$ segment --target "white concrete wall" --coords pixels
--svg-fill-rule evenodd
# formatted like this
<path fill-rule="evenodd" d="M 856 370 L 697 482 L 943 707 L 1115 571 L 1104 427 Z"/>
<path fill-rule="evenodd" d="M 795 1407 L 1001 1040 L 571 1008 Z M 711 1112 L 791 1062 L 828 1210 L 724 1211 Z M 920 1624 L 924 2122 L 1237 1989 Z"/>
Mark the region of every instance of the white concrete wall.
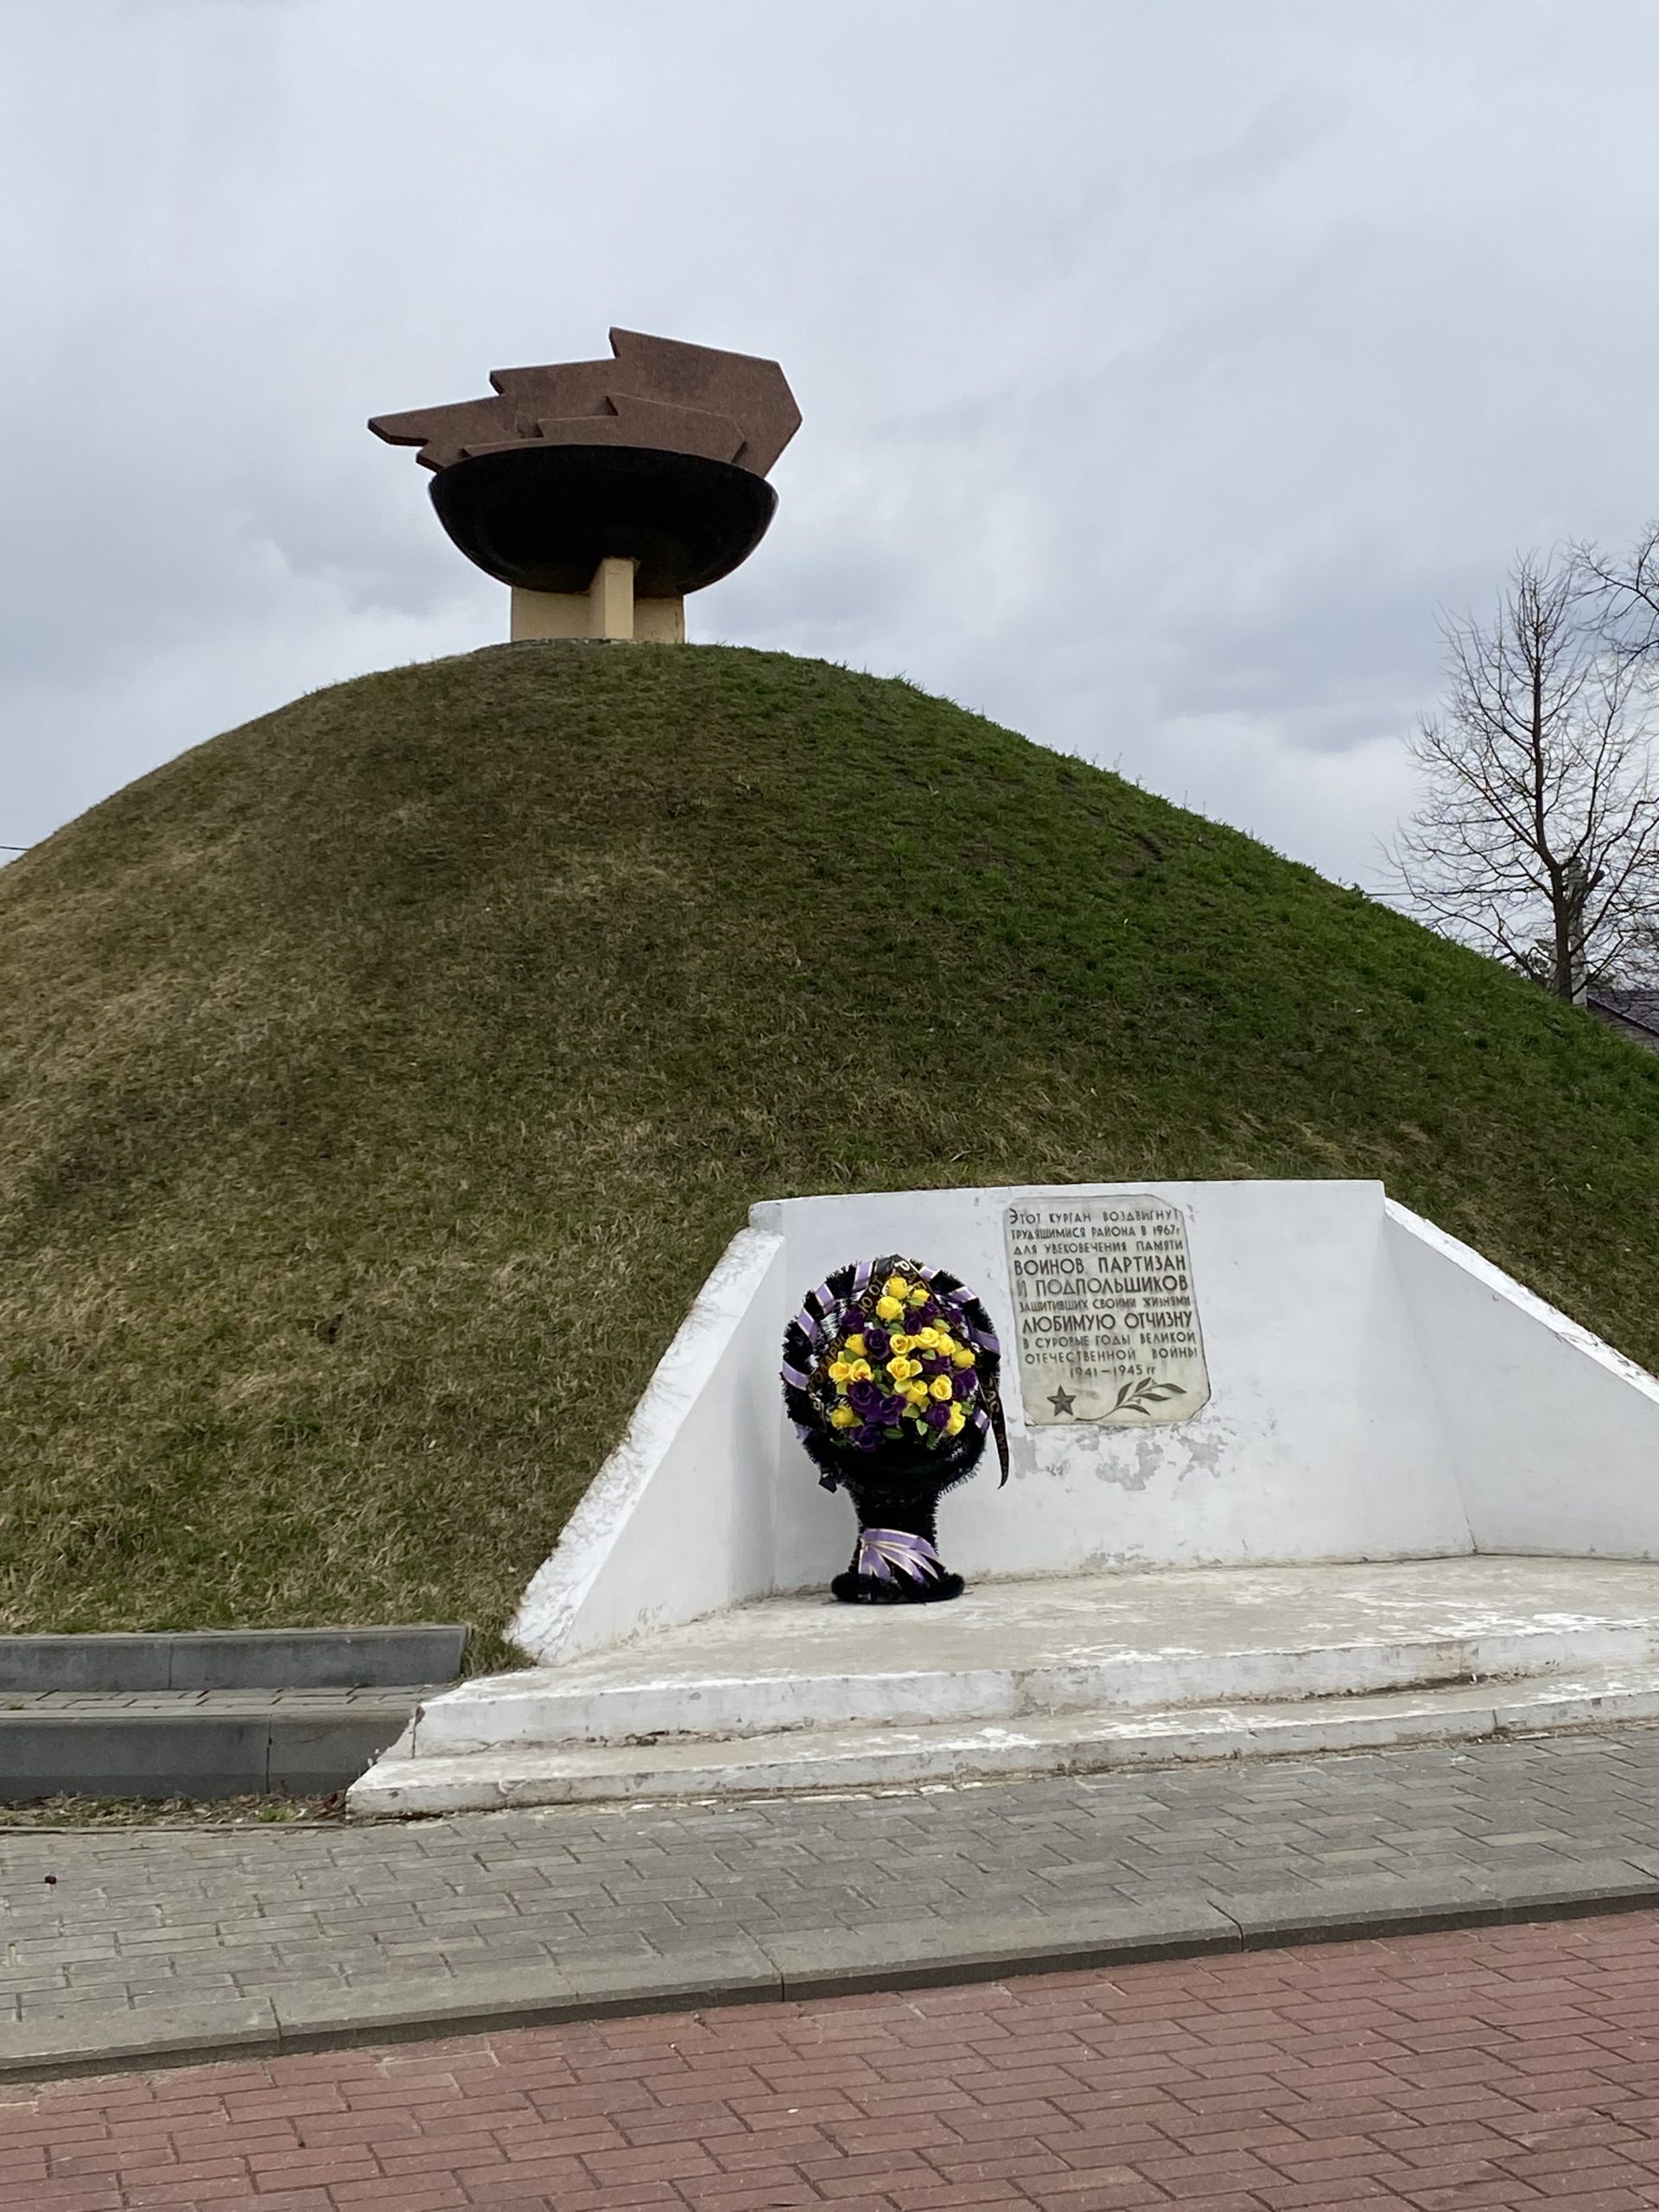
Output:
<path fill-rule="evenodd" d="M 765 1592 L 772 1585 L 779 1353 L 789 1293 L 783 1239 L 752 1228 L 734 1238 L 658 1367 L 621 1441 L 575 1510 L 553 1553 L 530 1583 L 509 1633 L 537 1658 L 550 1664 L 652 1628 L 692 1618 Z"/>
<path fill-rule="evenodd" d="M 663 1360 L 625 1437 L 527 1592 L 512 1633 L 543 1662 L 569 1656 L 777 1590 L 823 1586 L 849 1554 L 854 1522 L 845 1497 L 824 1492 L 782 1413 L 777 1374 L 784 1325 L 806 1290 L 845 1261 L 892 1249 L 952 1269 L 982 1294 L 1005 1336 L 1013 1320 L 1001 1222 L 1009 1202 L 1151 1190 L 1183 1211 L 1212 1395 L 1192 1422 L 1143 1430 L 1026 1427 L 1012 1362 L 1004 1372 L 1014 1474 L 1000 1490 L 994 1452 L 941 1508 L 941 1550 L 969 1576 L 1076 1572 L 1116 1567 L 1372 1560 L 1497 1550 L 1659 1557 L 1659 1384 L 1465 1248 L 1388 1201 L 1378 1182 L 1239 1182 L 957 1190 L 776 1201 L 755 1207 Z"/>
<path fill-rule="evenodd" d="M 1405 1308 L 1412 1318 L 1476 1546 L 1479 1551 L 1659 1559 L 1659 1382 L 1462 1244 L 1392 1201 L 1386 1207 L 1389 1241 Z"/>
<path fill-rule="evenodd" d="M 1004 1367 L 1013 1475 L 999 1491 L 994 1453 L 941 1507 L 941 1549 L 950 1565 L 968 1575 L 1082 1571 L 1110 1567 L 1421 1555 L 1467 1550 L 1471 1541 L 1415 1341 L 1389 1267 L 1380 1183 L 1243 1182 L 1141 1185 L 1184 1212 L 1212 1395 L 1192 1422 L 1143 1430 L 1026 1427 L 1011 1352 Z M 785 1238 L 794 1298 L 848 1258 L 893 1249 L 954 1270 L 984 1296 L 1006 1344 L 1013 1314 L 1001 1229 L 1005 1207 L 1017 1199 L 1110 1194 L 1112 1185 L 933 1192 L 785 1201 L 755 1208 L 753 1221 Z M 775 1578 L 780 1590 L 820 1583 L 851 1543 L 846 1499 L 824 1492 L 780 1414 Z"/>

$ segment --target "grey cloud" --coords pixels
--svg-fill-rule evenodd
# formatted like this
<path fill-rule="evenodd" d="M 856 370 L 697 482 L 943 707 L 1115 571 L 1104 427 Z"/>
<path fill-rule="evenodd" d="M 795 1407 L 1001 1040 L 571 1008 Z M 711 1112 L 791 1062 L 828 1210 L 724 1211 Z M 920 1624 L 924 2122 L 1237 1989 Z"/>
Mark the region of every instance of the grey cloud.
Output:
<path fill-rule="evenodd" d="M 692 604 L 692 632 L 897 671 L 1352 876 L 1409 795 L 1400 741 L 1438 685 L 1437 606 L 1482 601 L 1517 544 L 1630 534 L 1659 502 L 1659 424 L 1649 390 L 1659 308 L 1631 274 L 1648 259 L 1659 18 L 1642 0 L 1334 10 L 1319 0 L 844 0 L 822 10 L 754 0 L 620 0 L 607 11 L 558 0 L 67 0 L 0 33 L 0 225 L 10 320 L 0 340 L 6 496 L 0 515 L 0 841 L 22 842 L 180 748 L 315 683 L 503 635 L 504 596 L 448 547 L 413 464 L 363 432 L 365 415 L 481 391 L 490 366 L 593 353 L 613 321 L 779 356 L 807 418 L 777 472 L 781 517 L 754 562 Z"/>

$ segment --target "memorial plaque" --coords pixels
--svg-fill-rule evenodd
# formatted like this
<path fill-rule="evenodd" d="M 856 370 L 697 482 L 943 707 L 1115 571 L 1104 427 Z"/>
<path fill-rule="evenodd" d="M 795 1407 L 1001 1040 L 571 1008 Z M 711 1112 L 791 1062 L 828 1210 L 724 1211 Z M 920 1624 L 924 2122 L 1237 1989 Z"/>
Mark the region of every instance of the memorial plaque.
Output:
<path fill-rule="evenodd" d="M 1043 1426 L 1091 1423 L 1130 1427 L 1191 1420 L 1211 1395 L 1182 1212 L 1155 1195 L 1130 1193 L 1121 1197 L 1030 1201 L 1006 1209 L 1005 1232 L 1014 1316 L 1014 1341 L 1004 1354 L 1018 1368 L 1027 1421 Z"/>

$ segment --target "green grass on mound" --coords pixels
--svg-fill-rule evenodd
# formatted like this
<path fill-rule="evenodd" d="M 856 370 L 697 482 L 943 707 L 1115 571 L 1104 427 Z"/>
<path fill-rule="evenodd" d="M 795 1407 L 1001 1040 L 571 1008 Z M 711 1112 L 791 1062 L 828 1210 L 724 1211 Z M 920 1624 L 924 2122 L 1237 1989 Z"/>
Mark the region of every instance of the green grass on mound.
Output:
<path fill-rule="evenodd" d="M 766 1195 L 927 1185 L 1185 1176 L 1372 1176 L 1650 1366 L 1659 1358 L 1659 1064 L 1490 964 L 1255 843 L 901 683 L 750 651 L 498 647 L 344 684 L 219 738 L 119 793 L 0 875 L 1 1627 L 60 1630 L 465 1618 L 481 1627 L 481 1656 L 607 1450 L 696 1287 L 753 1201 Z"/>

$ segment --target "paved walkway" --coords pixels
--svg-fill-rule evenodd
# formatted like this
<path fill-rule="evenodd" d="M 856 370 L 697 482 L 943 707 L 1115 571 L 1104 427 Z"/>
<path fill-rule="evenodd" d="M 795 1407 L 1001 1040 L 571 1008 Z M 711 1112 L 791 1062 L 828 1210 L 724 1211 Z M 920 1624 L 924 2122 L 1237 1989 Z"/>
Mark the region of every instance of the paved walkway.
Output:
<path fill-rule="evenodd" d="M 1351 2204 L 1504 2212 L 1637 2212 L 1659 2200 L 1659 1913 L 1244 1954 L 964 1987 L 561 2026 L 394 2050 L 277 2059 L 82 2085 L 0 2088 L 0 2196 L 35 2212 L 734 2212 L 839 2205 L 888 2212 L 1007 2206 L 1088 2212 L 1179 2205 L 1184 2212 L 1319 2212 Z"/>
<path fill-rule="evenodd" d="M 302 1830 L 33 1832 L 0 1836 L 0 2072 L 17 2077 L 197 2055 L 232 2055 L 677 2005 L 823 1994 L 1331 1936 L 1659 1904 L 1659 1727 L 1631 1732 L 882 1796 L 463 1815 L 442 1821 Z"/>

